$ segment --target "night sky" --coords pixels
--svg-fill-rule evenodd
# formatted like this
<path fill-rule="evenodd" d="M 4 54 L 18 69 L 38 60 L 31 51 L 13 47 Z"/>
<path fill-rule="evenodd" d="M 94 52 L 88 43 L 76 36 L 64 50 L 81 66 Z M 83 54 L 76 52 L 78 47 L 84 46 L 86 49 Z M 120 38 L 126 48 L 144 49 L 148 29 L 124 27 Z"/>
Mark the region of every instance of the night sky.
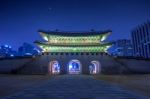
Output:
<path fill-rule="evenodd" d="M 48 0 L 0 0 L 0 45 L 5 44 L 13 45 L 11 46 L 15 49 L 24 43 L 22 42 L 27 42 L 33 44 L 33 41 L 37 40 L 41 40 L 41 38 L 38 32 L 36 32 L 40 29 L 47 30 L 53 30 L 58 29 L 61 31 L 88 31 L 92 29 L 94 29 L 98 31 L 101 30 L 105 30 L 110 29 L 113 31 L 111 35 L 108 39 L 109 40 L 115 40 L 125 38 L 130 38 L 130 33 L 131 29 L 132 29 L 138 25 L 143 23 L 150 19 L 150 0 Z"/>

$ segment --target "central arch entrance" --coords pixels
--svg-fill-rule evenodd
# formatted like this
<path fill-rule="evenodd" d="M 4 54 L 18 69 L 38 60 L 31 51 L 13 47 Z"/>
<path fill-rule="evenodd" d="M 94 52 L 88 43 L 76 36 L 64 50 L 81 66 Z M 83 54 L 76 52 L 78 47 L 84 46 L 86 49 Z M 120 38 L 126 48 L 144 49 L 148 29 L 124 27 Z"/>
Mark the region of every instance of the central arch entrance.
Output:
<path fill-rule="evenodd" d="M 81 74 L 81 70 L 82 66 L 79 60 L 71 60 L 68 65 L 68 73 L 71 74 Z"/>

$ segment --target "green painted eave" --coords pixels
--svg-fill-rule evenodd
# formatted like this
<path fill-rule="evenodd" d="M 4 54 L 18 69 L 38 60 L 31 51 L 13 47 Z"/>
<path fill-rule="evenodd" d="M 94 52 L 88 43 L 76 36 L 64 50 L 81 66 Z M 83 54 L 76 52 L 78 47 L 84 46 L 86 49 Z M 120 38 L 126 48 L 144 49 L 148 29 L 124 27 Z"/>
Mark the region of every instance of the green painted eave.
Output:
<path fill-rule="evenodd" d="M 109 47 L 111 47 L 112 43 L 108 43 L 96 45 L 82 45 L 78 46 L 74 45 L 69 46 L 65 45 L 52 45 L 40 42 L 34 42 L 45 52 L 106 52 Z"/>
<path fill-rule="evenodd" d="M 67 45 L 68 44 L 83 44 L 98 43 L 104 41 L 108 36 L 108 34 L 109 36 L 111 32 L 109 31 L 110 32 L 105 32 L 101 34 L 100 33 L 98 34 L 94 34 L 94 33 L 91 35 L 83 35 L 83 34 L 75 36 L 71 35 L 58 35 L 58 33 L 54 34 L 53 32 L 53 34 L 49 34 L 44 32 L 40 32 L 40 33 L 44 40 L 50 43 L 63 43 Z"/>

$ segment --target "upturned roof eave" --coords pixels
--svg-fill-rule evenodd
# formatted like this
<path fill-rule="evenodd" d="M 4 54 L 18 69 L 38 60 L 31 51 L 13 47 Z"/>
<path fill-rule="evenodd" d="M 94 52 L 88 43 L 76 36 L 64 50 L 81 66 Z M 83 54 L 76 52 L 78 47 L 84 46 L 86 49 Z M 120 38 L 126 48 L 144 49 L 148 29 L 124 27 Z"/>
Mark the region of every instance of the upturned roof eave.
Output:
<path fill-rule="evenodd" d="M 74 31 L 76 32 L 68 31 L 46 31 L 40 30 L 37 32 L 50 35 L 64 36 L 90 36 L 94 35 L 92 36 L 97 35 L 103 35 L 108 34 L 112 32 L 111 30 L 101 31 L 84 31 L 78 32 Z"/>
<path fill-rule="evenodd" d="M 100 45 L 100 43 L 98 44 L 86 45 L 78 44 L 80 45 L 72 44 L 65 44 L 67 45 L 59 44 L 49 44 L 46 42 L 35 41 L 34 43 L 39 45 L 50 46 L 56 46 L 69 47 L 85 47 L 85 46 L 89 47 L 102 46 L 108 46 L 113 44 L 110 42 L 101 43 Z"/>

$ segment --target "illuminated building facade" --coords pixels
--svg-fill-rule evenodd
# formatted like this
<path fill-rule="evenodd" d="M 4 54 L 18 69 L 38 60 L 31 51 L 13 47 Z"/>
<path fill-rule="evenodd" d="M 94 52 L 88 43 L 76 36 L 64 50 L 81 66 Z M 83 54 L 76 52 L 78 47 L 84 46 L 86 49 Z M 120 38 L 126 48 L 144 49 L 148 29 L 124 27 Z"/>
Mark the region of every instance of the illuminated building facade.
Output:
<path fill-rule="evenodd" d="M 150 21 L 147 22 L 138 26 L 131 31 L 131 35 L 133 46 L 133 48 L 134 56 L 137 57 L 149 58 L 150 60 Z"/>
<path fill-rule="evenodd" d="M 99 73 L 101 69 L 100 67 L 100 63 L 98 59 L 99 58 L 98 56 L 102 53 L 107 53 L 107 50 L 112 44 L 108 42 L 104 42 L 104 41 L 111 32 L 110 30 L 106 31 L 100 31 L 82 32 L 68 32 L 50 31 L 47 32 L 43 31 L 39 31 L 39 32 L 45 41 L 44 42 L 38 41 L 33 42 L 42 49 L 42 52 L 48 54 L 51 61 L 49 63 L 48 72 L 51 74 L 67 73 L 70 74 L 79 74 L 83 73 L 90 74 L 97 74 Z M 89 65 L 89 63 L 86 63 L 86 67 L 83 63 L 87 60 L 91 58 L 92 58 L 92 62 L 91 60 Z M 62 63 L 67 59 L 69 59 L 68 63 L 66 64 Z M 85 56 L 86 60 L 83 60 Z M 95 55 L 97 56 L 92 56 L 90 55 Z M 58 60 L 59 58 L 59 62 Z"/>

